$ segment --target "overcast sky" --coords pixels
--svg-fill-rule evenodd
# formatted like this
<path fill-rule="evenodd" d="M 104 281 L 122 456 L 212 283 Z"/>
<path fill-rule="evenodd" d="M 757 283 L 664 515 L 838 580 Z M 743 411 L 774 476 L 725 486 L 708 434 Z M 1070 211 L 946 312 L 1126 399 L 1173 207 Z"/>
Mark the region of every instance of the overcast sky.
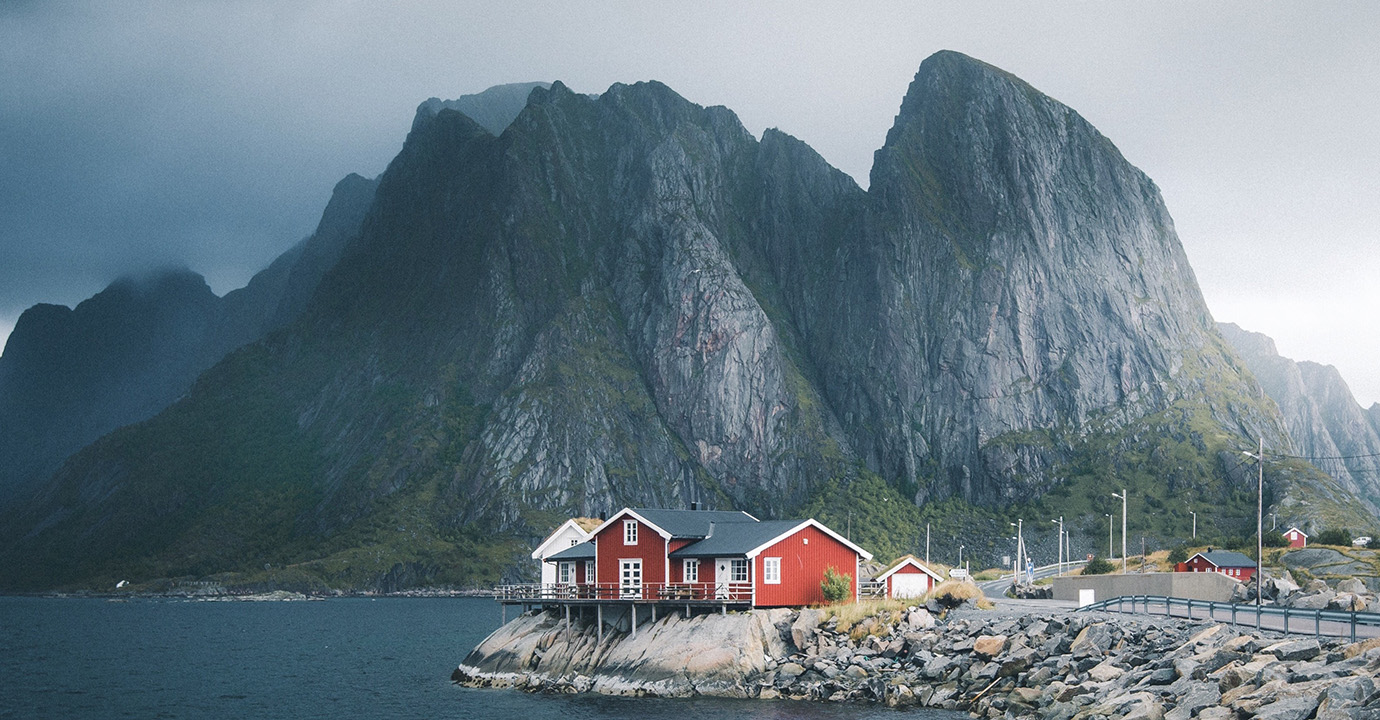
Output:
<path fill-rule="evenodd" d="M 350 172 L 376 176 L 401 146 L 416 105 L 430 96 L 451 98 L 510 81 L 561 80 L 580 92 L 600 92 L 612 83 L 659 79 L 696 103 L 727 105 L 755 133 L 776 126 L 800 138 L 866 187 L 873 151 L 880 146 L 919 62 L 941 48 L 961 51 L 1010 71 L 1082 113 L 1160 186 L 1214 316 L 1274 336 L 1283 355 L 1337 365 L 1363 405 L 1380 400 L 1380 281 L 1380 111 L 1380 3 L 988 3 L 901 3 L 890 5 L 779 3 L 532 3 L 519 10 L 502 3 L 389 4 L 309 2 L 65 2 L 0 0 L 0 338 L 7 337 L 20 312 L 36 302 L 76 304 L 124 273 L 175 263 L 203 273 L 218 294 L 234 289 L 313 228 L 335 182 Z"/>

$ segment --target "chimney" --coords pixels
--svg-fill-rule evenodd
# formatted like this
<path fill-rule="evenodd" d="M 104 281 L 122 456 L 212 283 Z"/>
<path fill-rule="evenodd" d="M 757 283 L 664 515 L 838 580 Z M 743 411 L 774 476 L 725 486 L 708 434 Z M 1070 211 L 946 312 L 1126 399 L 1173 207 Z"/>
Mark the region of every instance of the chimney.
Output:
<path fill-rule="evenodd" d="M 698 510 L 698 502 L 692 501 L 690 504 L 690 511 L 694 511 Z"/>
<path fill-rule="evenodd" d="M 715 526 L 715 522 L 710 522 L 708 527 L 708 531 L 705 537 L 707 538 L 712 537 L 714 530 Z"/>

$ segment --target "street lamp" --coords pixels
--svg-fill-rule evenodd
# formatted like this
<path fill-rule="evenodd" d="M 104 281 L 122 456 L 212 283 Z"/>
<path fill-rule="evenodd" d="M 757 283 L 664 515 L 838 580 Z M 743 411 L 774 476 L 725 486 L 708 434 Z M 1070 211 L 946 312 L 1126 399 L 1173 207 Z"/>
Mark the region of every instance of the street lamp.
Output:
<path fill-rule="evenodd" d="M 1013 584 L 1019 584 L 1019 576 L 1021 565 L 1022 557 L 1024 553 L 1023 534 L 1023 519 L 1018 518 L 1018 523 L 1009 523 L 1010 526 L 1018 528 L 1016 557 L 1013 569 Z"/>
<path fill-rule="evenodd" d="M 958 556 L 958 562 L 957 567 L 962 569 L 963 564 L 962 557 L 965 546 L 964 545 L 960 545 Z"/>
<path fill-rule="evenodd" d="M 1243 450 L 1242 454 L 1255 459 L 1259 468 L 1258 477 L 1257 537 L 1257 564 L 1255 576 L 1257 596 L 1256 600 L 1257 610 L 1257 626 L 1259 626 L 1260 618 L 1262 561 L 1263 557 L 1263 435 L 1259 440 L 1259 454 L 1253 454 Z"/>
<path fill-rule="evenodd" d="M 1113 497 L 1121 499 L 1123 504 L 1122 513 L 1122 548 L 1123 574 L 1128 573 L 1127 564 L 1127 550 L 1126 546 L 1127 524 L 1127 492 L 1124 487 L 1121 494 L 1112 493 Z"/>
<path fill-rule="evenodd" d="M 1057 565 L 1058 563 L 1058 573 L 1061 577 L 1063 573 L 1063 566 L 1065 554 L 1064 547 L 1064 523 L 1062 515 L 1059 519 L 1050 521 L 1059 525 L 1058 546 Z"/>
<path fill-rule="evenodd" d="M 1109 533 L 1108 558 L 1109 562 L 1114 556 L 1113 547 L 1113 516 L 1109 513 L 1103 513 L 1108 518 L 1109 524 Z"/>

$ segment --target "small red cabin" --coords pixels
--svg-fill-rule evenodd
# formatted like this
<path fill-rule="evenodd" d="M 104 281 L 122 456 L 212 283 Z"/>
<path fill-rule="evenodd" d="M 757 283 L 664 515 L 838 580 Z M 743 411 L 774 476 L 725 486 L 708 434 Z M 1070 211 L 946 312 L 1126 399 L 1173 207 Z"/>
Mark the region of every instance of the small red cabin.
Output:
<path fill-rule="evenodd" d="M 547 562 L 570 563 L 570 576 L 587 586 L 580 591 L 581 596 L 602 599 L 665 600 L 715 600 L 750 604 L 755 607 L 798 606 L 825 602 L 820 584 L 827 567 L 849 577 L 853 596 L 857 598 L 860 563 L 872 555 L 813 519 L 763 522 L 743 512 L 625 508 L 593 531 L 590 540 L 550 557 Z M 586 559 L 592 558 L 592 574 L 581 575 Z"/>
<path fill-rule="evenodd" d="M 899 559 L 876 577 L 876 582 L 885 582 L 886 596 L 892 598 L 914 598 L 923 596 L 944 580 L 942 577 L 927 567 L 912 555 L 906 555 Z"/>
<path fill-rule="evenodd" d="M 1288 542 L 1290 548 L 1302 548 L 1306 547 L 1308 535 L 1296 527 L 1291 527 L 1282 534 Z"/>
<path fill-rule="evenodd" d="M 1244 583 L 1252 579 L 1256 570 L 1256 562 L 1240 552 L 1210 549 L 1192 556 L 1187 562 L 1178 564 L 1176 570 L 1180 572 L 1218 572 Z"/>

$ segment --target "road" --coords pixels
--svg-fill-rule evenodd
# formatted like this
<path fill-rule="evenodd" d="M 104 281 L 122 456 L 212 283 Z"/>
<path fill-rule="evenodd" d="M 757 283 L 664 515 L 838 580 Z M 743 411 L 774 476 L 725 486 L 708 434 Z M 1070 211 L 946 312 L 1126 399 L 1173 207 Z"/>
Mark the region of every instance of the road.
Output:
<path fill-rule="evenodd" d="M 1003 575 L 997 579 L 978 583 L 978 587 L 989 597 L 998 597 L 1003 596 L 1006 590 L 1011 584 L 1011 575 Z M 1054 577 L 1058 575 L 1061 567 L 1057 564 L 1040 567 L 1035 569 L 1033 575 L 1036 580 Z M 1086 561 L 1064 562 L 1063 570 L 1066 575 L 1084 567 Z"/>
<path fill-rule="evenodd" d="M 1258 628 L 1290 635 L 1320 635 L 1350 639 L 1352 632 L 1351 623 L 1325 620 L 1318 621 L 1311 611 L 1299 610 L 1297 616 L 1289 617 L 1286 629 L 1284 616 L 1261 615 Z M 1218 606 L 1211 610 L 1206 607 L 1193 607 L 1192 618 L 1198 620 L 1212 620 L 1252 628 L 1257 627 L 1257 619 L 1254 612 L 1254 605 L 1244 604 L 1237 606 L 1234 617 L 1231 607 Z M 1128 614 L 1170 616 L 1188 619 L 1189 615 L 1186 608 L 1181 605 L 1175 606 L 1171 612 L 1164 602 L 1151 601 L 1147 604 L 1137 604 L 1135 613 L 1128 604 L 1120 611 Z M 1357 640 L 1380 636 L 1380 626 L 1358 624 L 1354 631 Z M 1106 612 L 1119 612 L 1114 605 Z"/>

